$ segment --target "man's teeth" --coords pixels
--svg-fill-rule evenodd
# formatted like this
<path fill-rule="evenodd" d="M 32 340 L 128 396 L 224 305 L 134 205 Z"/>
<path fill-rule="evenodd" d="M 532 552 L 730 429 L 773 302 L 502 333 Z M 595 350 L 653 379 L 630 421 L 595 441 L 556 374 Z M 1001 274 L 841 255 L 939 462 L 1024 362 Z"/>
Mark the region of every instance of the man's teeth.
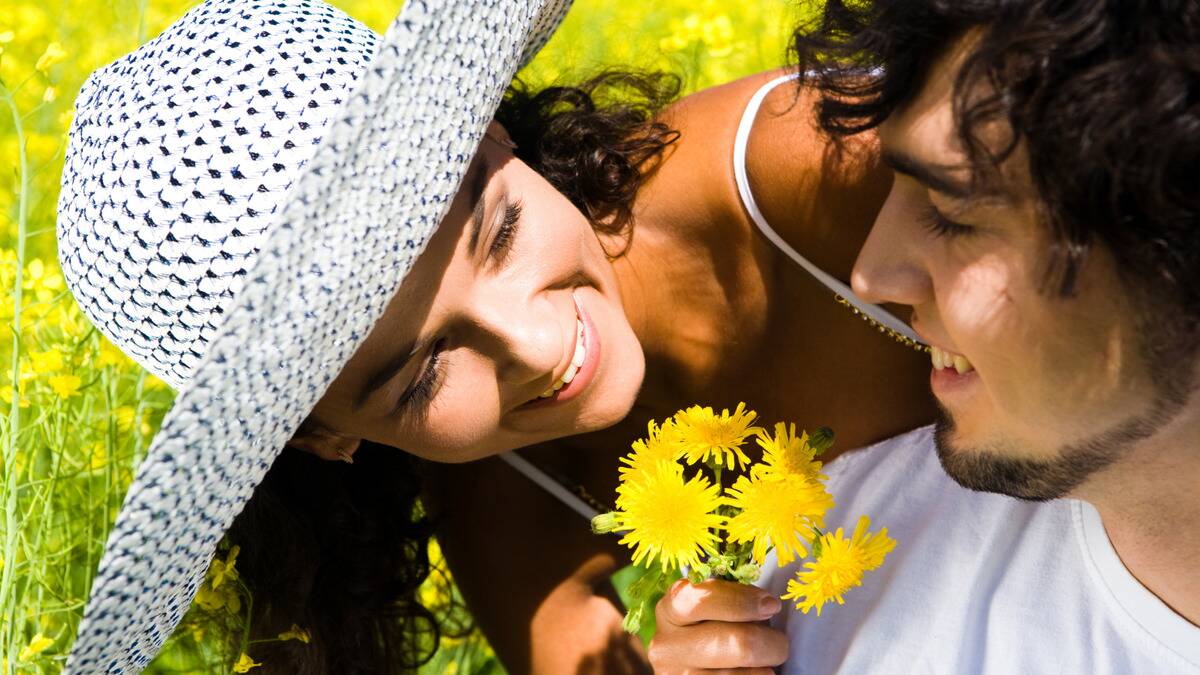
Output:
<path fill-rule="evenodd" d="M 576 340 L 574 353 L 571 362 L 566 371 L 561 379 L 555 381 L 553 385 L 539 396 L 539 398 L 547 398 L 554 395 L 554 393 L 573 380 L 581 367 L 585 359 L 586 353 L 584 342 L 584 328 L 582 323 L 577 317 L 576 328 Z"/>
<path fill-rule="evenodd" d="M 934 368 L 940 369 L 954 368 L 959 374 L 963 374 L 973 371 L 974 367 L 966 357 L 943 350 L 935 346 L 931 346 L 930 351 Z"/>

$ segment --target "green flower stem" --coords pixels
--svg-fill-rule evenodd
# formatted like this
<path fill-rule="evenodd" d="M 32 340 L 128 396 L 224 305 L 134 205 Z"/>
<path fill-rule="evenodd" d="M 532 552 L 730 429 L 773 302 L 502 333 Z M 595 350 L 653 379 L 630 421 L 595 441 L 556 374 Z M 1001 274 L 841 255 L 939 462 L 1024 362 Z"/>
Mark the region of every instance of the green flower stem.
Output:
<path fill-rule="evenodd" d="M 5 645 L 4 653 L 14 655 L 19 654 L 17 618 L 18 614 L 15 581 L 18 542 L 17 503 L 19 480 L 16 461 L 21 429 L 20 400 L 20 372 L 22 292 L 28 209 L 29 177 L 24 132 L 20 112 L 10 90 L 0 81 L 0 97 L 8 104 L 17 137 L 19 186 L 18 191 L 16 262 L 13 293 L 13 317 L 11 329 L 13 334 L 11 401 L 7 434 L 4 444 L 4 477 L 2 498 L 5 516 L 3 551 L 4 566 L 0 573 L 0 606 L 6 608 L 0 623 L 0 642 Z M 4 660 L 4 675 L 14 672 L 16 658 Z"/>

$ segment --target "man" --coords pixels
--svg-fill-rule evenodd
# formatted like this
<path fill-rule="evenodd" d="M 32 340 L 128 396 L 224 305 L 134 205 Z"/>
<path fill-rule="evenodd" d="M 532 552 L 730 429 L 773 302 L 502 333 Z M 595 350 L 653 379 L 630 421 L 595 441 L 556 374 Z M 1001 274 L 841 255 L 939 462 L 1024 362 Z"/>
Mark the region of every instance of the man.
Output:
<path fill-rule="evenodd" d="M 899 542 L 883 567 L 820 616 L 783 609 L 771 628 L 753 622 L 773 613 L 766 593 L 730 584 L 677 585 L 659 607 L 660 632 L 649 654 L 659 672 L 746 667 L 765 672 L 787 659 L 787 673 L 1200 673 L 1200 358 L 1200 4 L 1193 1 L 881 0 L 872 3 L 830 1 L 820 23 L 795 35 L 800 67 L 824 96 L 818 113 L 823 129 L 838 138 L 873 130 L 895 175 L 892 190 L 856 265 L 851 283 L 863 299 L 911 306 L 913 326 L 934 351 L 931 385 L 943 411 L 937 424 L 840 459 L 827 467 L 837 507 L 827 525 L 849 529 L 864 512 Z M 763 586 L 778 596 L 796 569 L 768 570 Z"/>

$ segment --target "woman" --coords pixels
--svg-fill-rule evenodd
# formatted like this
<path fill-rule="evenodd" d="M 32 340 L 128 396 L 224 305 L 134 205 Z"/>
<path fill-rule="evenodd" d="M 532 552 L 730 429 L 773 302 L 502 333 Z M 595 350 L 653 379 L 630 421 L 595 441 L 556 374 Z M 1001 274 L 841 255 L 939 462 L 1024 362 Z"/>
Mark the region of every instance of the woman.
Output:
<path fill-rule="evenodd" d="M 484 142 L 472 171 L 488 167 L 479 250 L 496 250 L 498 272 L 475 276 L 468 228 L 458 233 L 444 225 L 414 272 L 426 295 L 392 300 L 396 307 L 422 304 L 422 321 L 389 323 L 387 314 L 327 393 L 292 446 L 333 461 L 344 451 L 358 463 L 323 472 L 304 471 L 306 505 L 295 503 L 243 530 L 237 522 L 229 535 L 245 552 L 277 546 L 269 528 L 305 509 L 324 519 L 363 524 L 368 514 L 339 500 L 344 493 L 374 494 L 401 478 L 360 466 L 385 454 L 405 476 L 414 470 L 392 450 L 396 446 L 440 463 L 425 466 L 424 504 L 472 614 L 511 672 L 573 672 L 589 663 L 603 673 L 640 669 L 641 650 L 620 631 L 621 607 L 607 581 L 629 556 L 613 539 L 594 536 L 577 513 L 499 460 L 463 462 L 521 446 L 523 456 L 576 491 L 603 501 L 614 495 L 617 460 L 651 420 L 698 402 L 729 407 L 748 400 L 765 419 L 834 427 L 841 448 L 859 447 L 918 425 L 931 415 L 925 384 L 928 361 L 836 303 L 832 294 L 757 232 L 739 197 L 733 170 L 734 137 L 748 100 L 778 74 L 768 73 L 688 96 L 652 118 L 648 116 L 670 92 L 669 79 L 611 74 L 577 87 L 531 93 L 514 88 L 498 111 L 491 135 L 516 142 Z M 844 279 L 890 183 L 864 146 L 839 157 L 796 122 L 810 116 L 809 100 L 784 83 L 771 89 L 754 123 L 746 155 L 753 194 L 777 232 L 821 267 Z M 375 415 L 348 403 L 397 352 L 407 354 L 409 341 L 425 344 L 402 370 Z M 598 364 L 571 374 L 578 318 L 591 330 L 583 360 L 599 344 Z M 287 555 L 288 570 L 326 563 L 330 576 L 345 579 L 346 564 Z M 273 555 L 243 575 L 289 579 Z M 592 107 L 618 86 L 641 107 Z M 311 602 L 299 620 L 301 626 L 333 620 L 330 615 Z M 379 542 L 404 561 L 414 554 L 396 537 Z M 565 378 L 572 381 L 552 401 L 538 398 Z M 262 632 L 271 636 L 299 619 L 293 614 Z M 379 599 L 377 582 L 362 584 L 365 598 Z M 354 554 L 350 545 L 328 545 L 340 557 Z M 327 503 L 310 501 L 313 494 L 340 495 Z M 398 499 L 409 513 L 415 490 Z M 287 450 L 280 461 L 306 461 Z M 317 476 L 329 478 L 338 488 L 321 487 Z M 566 437 L 537 444 L 545 433 Z M 305 651 L 293 642 L 279 649 Z M 580 211 L 601 214 L 589 222 Z"/>
<path fill-rule="evenodd" d="M 314 641 L 270 644 L 254 656 L 285 671 L 383 672 L 420 660 L 419 629 L 433 624 L 413 596 L 426 571 L 425 540 L 435 526 L 467 601 L 508 667 L 514 672 L 641 669 L 641 655 L 619 630 L 619 613 L 606 580 L 624 554 L 612 542 L 589 534 L 583 519 L 496 460 L 427 469 L 428 519 L 418 507 L 415 462 L 394 447 L 435 462 L 463 463 L 521 447 L 536 465 L 601 498 L 612 493 L 616 459 L 651 419 L 696 402 L 720 406 L 747 399 L 765 418 L 833 426 L 849 448 L 916 426 L 929 417 L 923 358 L 864 322 L 757 232 L 743 204 L 752 192 L 768 225 L 822 269 L 843 280 L 889 183 L 864 146 L 839 155 L 799 128 L 810 107 L 786 85 L 767 91 L 763 112 L 749 115 L 745 192 L 739 195 L 732 165 L 734 137 L 747 102 L 772 76 L 764 75 L 696 94 L 647 119 L 671 94 L 662 80 L 610 75 L 579 89 L 511 93 L 470 162 L 441 222 L 366 335 L 348 331 L 355 347 L 348 359 L 331 358 L 336 376 L 313 396 L 304 420 L 228 535 L 243 550 L 237 567 L 255 597 L 252 637 L 274 636 L 295 622 L 311 631 Z M 213 153 L 193 192 L 236 196 L 208 182 L 236 172 L 238 152 L 257 154 L 253 146 L 198 150 Z M 217 364 L 261 350 L 251 337 L 242 350 L 207 352 L 181 396 L 177 411 Z M 253 111 L 304 86 L 278 70 L 246 105 Z M 344 47 L 325 75 L 365 63 L 375 46 L 366 39 Z M 590 98 L 622 85 L 640 93 L 644 106 L 595 107 Z M 319 105 L 300 109 L 303 129 L 326 129 L 331 113 Z M 290 49 L 236 37 L 255 32 L 236 25 L 227 49 Z M 212 75 L 198 67 L 180 89 L 211 83 Z M 81 283 L 67 246 L 64 267 L 78 297 Z M 264 303 L 242 303 L 233 317 L 263 309 Z M 270 293 L 269 284 L 250 284 L 242 294 Z M 131 170 L 163 174 L 162 166 L 134 164 Z M 298 173 L 304 165 L 279 164 L 278 174 Z M 314 209 L 301 190 L 291 201 Z M 190 262 L 186 251 L 162 264 Z M 304 178 L 323 169 L 320 154 Z M 286 398 L 292 390 L 266 388 Z"/>

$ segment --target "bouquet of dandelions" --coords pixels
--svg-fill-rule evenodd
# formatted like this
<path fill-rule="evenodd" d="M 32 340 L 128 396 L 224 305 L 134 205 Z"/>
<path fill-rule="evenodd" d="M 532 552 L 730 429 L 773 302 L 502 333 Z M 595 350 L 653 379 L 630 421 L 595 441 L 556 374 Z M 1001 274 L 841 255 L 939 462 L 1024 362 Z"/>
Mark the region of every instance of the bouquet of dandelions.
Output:
<path fill-rule="evenodd" d="M 827 428 L 797 436 L 794 425 L 776 424 L 773 434 L 753 424 L 758 415 L 741 404 L 732 412 L 697 406 L 680 411 L 660 425 L 649 422 L 647 436 L 632 443 L 633 452 L 623 458 L 615 511 L 596 516 L 591 526 L 596 533 L 625 532 L 620 542 L 633 549 L 632 561 L 639 575 L 626 591 L 628 608 L 623 627 L 631 633 L 643 633 L 653 619 L 654 605 L 685 567 L 688 579 L 695 584 L 713 577 L 748 584 L 756 582 L 767 554 L 774 549 L 780 566 L 813 556 L 787 585 L 783 600 L 793 600 L 803 613 L 815 608 L 819 616 L 826 601 L 844 602 L 843 593 L 861 584 L 864 573 L 880 566 L 895 544 L 885 529 L 869 534 L 870 519 L 861 516 L 850 538 L 841 530 L 824 532 L 824 514 L 834 506 L 818 456 L 832 445 L 833 433 Z M 762 462 L 752 464 L 741 446 L 752 436 L 762 449 Z"/>

